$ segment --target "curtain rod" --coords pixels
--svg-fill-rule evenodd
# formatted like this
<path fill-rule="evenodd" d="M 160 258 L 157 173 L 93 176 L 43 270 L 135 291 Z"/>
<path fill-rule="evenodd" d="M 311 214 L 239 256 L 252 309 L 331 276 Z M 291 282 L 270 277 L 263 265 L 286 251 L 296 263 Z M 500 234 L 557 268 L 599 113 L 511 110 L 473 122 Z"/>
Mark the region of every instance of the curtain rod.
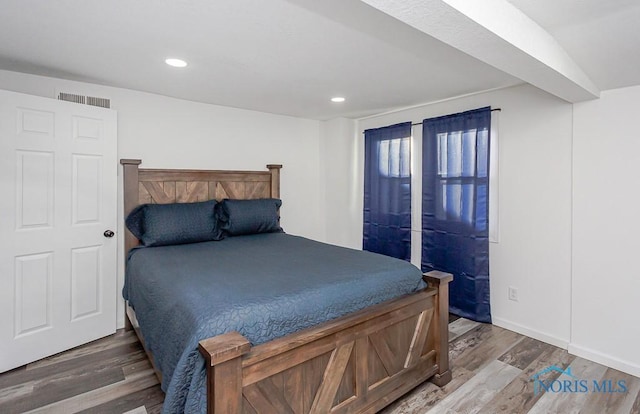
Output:
<path fill-rule="evenodd" d="M 494 108 L 489 111 L 493 112 L 496 111 L 500 111 L 503 109 L 499 108 Z M 424 122 L 420 122 L 418 123 L 413 123 L 410 125 L 415 126 L 422 125 L 423 123 Z M 365 132 L 366 131 L 361 132 L 364 134 Z"/>
<path fill-rule="evenodd" d="M 410 125 L 414 126 L 423 125 L 423 122 L 418 122 L 420 123 L 413 123 Z M 490 110 L 491 112 L 496 111 L 501 111 L 501 108 L 494 108 Z"/>

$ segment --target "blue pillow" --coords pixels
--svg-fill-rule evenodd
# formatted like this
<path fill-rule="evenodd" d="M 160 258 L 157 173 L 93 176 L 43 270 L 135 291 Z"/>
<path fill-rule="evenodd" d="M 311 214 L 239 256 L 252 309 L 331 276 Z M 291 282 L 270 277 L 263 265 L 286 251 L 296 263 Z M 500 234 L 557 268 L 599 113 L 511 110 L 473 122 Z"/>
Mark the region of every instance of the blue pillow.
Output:
<path fill-rule="evenodd" d="M 225 199 L 216 206 L 216 213 L 220 222 L 220 228 L 226 235 L 235 236 L 262 233 L 283 232 L 280 223 L 279 209 L 282 204 L 281 199 L 269 199 L 237 200 Z"/>
<path fill-rule="evenodd" d="M 220 239 L 220 231 L 218 230 L 214 210 L 217 203 L 214 199 L 210 201 L 189 203 L 155 204 L 144 204 L 137 207 L 129 214 L 125 222 L 127 227 L 140 241 L 145 246 L 157 246 L 192 243 Z"/>

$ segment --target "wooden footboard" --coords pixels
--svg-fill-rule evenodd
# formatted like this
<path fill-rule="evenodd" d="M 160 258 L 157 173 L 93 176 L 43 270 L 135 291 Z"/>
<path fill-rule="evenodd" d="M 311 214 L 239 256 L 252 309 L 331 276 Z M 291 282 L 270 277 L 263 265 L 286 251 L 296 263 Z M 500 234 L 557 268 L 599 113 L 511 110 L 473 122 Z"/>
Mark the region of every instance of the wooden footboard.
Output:
<path fill-rule="evenodd" d="M 368 308 L 356 313 L 252 348 L 247 340 L 236 331 L 200 341 L 200 351 L 207 362 L 208 414 L 273 413 L 372 413 L 381 409 L 420 383 L 430 378 L 440 387 L 451 380 L 448 359 L 448 283 L 453 279 L 449 273 L 431 272 L 423 276 L 430 286 L 418 293 Z"/>

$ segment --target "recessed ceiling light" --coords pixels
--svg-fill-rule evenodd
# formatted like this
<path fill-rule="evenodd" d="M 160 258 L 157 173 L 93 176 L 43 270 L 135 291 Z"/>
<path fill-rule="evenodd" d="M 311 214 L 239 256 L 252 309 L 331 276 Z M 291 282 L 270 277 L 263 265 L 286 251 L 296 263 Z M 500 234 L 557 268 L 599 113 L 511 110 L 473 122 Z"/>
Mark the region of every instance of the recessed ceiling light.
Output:
<path fill-rule="evenodd" d="M 167 58 L 165 61 L 166 64 L 175 67 L 182 68 L 187 66 L 187 62 L 181 59 L 173 58 Z"/>
<path fill-rule="evenodd" d="M 332 100 L 330 101 L 338 103 L 346 101 L 344 97 L 334 97 L 330 99 Z"/>

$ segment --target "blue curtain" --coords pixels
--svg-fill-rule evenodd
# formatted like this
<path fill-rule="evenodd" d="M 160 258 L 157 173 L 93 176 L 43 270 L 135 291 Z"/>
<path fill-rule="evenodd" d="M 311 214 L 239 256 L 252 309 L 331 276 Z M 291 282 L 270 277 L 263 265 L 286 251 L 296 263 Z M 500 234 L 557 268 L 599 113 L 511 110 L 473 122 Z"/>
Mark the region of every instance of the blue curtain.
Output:
<path fill-rule="evenodd" d="M 423 184 L 422 215 L 422 271 L 439 270 L 454 274 L 454 279 L 450 286 L 450 313 L 482 322 L 491 322 L 489 291 L 488 193 L 489 145 L 491 110 L 487 107 L 458 114 L 423 120 Z"/>
<path fill-rule="evenodd" d="M 410 152 L 411 122 L 407 122 L 382 128 L 365 130 L 365 161 L 363 249 L 406 260 L 410 260 L 411 248 L 411 195 Z"/>

